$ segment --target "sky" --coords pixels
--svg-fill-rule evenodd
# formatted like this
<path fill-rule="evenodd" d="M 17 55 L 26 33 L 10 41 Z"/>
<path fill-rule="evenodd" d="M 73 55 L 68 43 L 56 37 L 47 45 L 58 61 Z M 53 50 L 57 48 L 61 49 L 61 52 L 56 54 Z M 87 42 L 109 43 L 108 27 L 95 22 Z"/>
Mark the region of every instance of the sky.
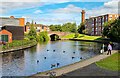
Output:
<path fill-rule="evenodd" d="M 57 24 L 61 24 L 61 25 L 69 22 L 73 23 L 76 22 L 78 26 L 81 22 L 81 11 L 84 10 L 85 10 L 85 18 L 88 19 L 90 17 L 98 16 L 106 14 L 118 14 L 118 1 L 120 0 L 1 0 L 0 3 L 0 17 L 6 17 L 15 16 L 17 18 L 25 18 L 25 22 L 31 22 L 32 20 L 38 24 L 50 25 L 53 24 L 53 25 Z"/>

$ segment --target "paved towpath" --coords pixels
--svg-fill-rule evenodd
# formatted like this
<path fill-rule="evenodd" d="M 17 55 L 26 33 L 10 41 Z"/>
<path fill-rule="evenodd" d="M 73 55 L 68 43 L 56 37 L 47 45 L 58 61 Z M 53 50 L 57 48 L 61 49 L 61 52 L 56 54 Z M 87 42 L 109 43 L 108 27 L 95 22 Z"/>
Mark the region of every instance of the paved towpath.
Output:
<path fill-rule="evenodd" d="M 102 55 L 98 55 L 89 59 L 87 59 L 83 61 L 78 62 L 70 65 L 65 66 L 55 69 L 45 72 L 41 73 L 39 73 L 31 76 L 50 76 L 45 74 L 48 72 L 55 71 L 56 72 L 56 76 L 59 76 L 63 74 L 71 72 L 84 67 L 96 62 L 101 60 L 102 59 L 103 59 L 110 56 L 111 55 L 101 54 Z M 113 54 L 119 51 L 116 50 L 113 50 L 112 53 Z"/>

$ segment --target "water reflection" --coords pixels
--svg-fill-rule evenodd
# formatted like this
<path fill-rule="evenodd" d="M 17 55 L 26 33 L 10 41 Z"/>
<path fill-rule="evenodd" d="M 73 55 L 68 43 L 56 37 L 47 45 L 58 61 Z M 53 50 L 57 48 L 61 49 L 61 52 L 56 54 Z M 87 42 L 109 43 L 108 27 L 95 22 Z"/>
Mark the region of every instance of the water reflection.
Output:
<path fill-rule="evenodd" d="M 52 41 L 48 42 L 44 42 L 46 43 L 40 42 L 36 45 L 38 46 L 28 49 L 19 51 L 8 53 L 2 55 L 3 63 L 2 67 L 3 69 L 3 76 L 27 76 L 35 74 L 39 72 L 42 72 L 50 70 L 55 68 L 60 67 L 71 64 L 77 62 L 81 61 L 82 60 L 90 58 L 99 54 L 99 51 L 101 47 L 101 44 L 92 42 L 74 41 Z"/>

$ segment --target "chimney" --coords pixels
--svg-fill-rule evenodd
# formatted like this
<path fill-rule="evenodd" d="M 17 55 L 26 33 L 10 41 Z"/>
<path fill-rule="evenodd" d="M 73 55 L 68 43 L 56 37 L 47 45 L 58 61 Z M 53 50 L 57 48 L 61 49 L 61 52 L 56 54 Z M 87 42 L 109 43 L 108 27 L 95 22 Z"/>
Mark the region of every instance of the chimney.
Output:
<path fill-rule="evenodd" d="M 83 9 L 81 13 L 82 15 L 82 22 L 85 22 L 85 11 Z"/>

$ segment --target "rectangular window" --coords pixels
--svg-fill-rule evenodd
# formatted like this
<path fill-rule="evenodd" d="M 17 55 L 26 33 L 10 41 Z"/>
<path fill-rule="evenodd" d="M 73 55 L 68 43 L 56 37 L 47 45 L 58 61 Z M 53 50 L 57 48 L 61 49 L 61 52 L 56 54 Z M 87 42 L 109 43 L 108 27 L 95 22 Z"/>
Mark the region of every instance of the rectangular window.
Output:
<path fill-rule="evenodd" d="M 9 35 L 1 35 L 1 41 L 8 42 L 9 42 Z"/>
<path fill-rule="evenodd" d="M 37 32 L 40 32 L 40 30 L 37 30 Z"/>
<path fill-rule="evenodd" d="M 42 26 L 42 29 L 44 29 L 44 26 Z"/>

